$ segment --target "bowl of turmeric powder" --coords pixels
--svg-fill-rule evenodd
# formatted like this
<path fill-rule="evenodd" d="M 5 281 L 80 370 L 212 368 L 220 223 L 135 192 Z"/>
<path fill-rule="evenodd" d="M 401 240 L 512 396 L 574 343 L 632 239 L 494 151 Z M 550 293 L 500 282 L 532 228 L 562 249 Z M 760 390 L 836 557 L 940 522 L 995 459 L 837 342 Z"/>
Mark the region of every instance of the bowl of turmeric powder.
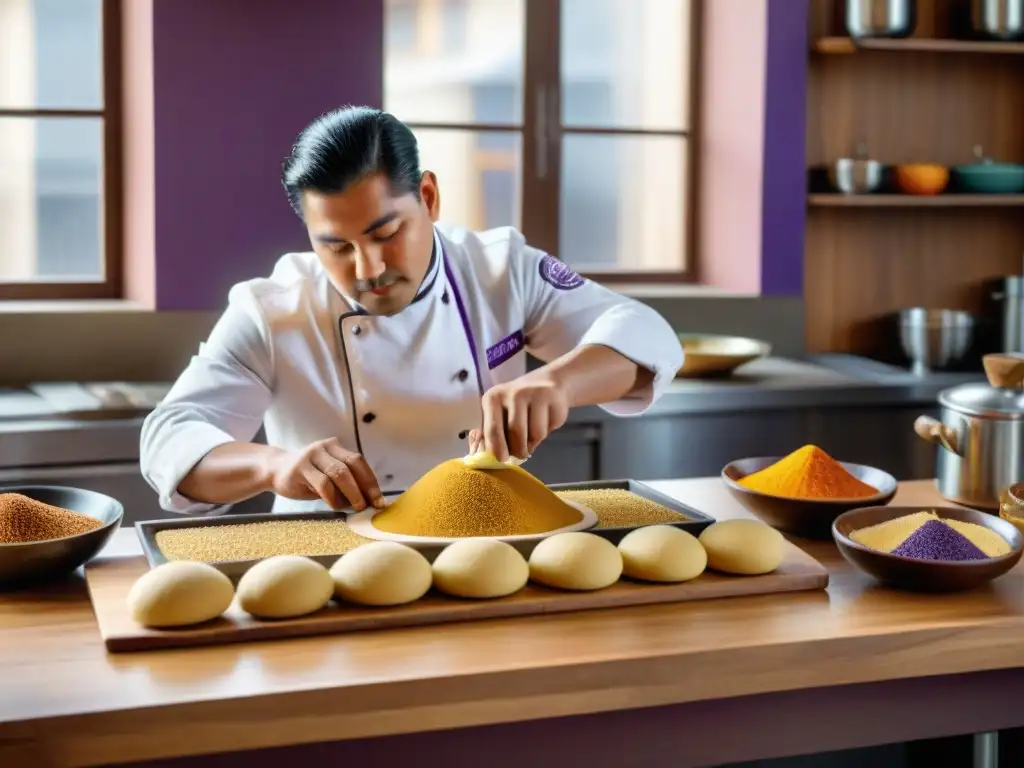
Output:
<path fill-rule="evenodd" d="M 746 508 L 765 522 L 781 531 L 808 538 L 827 540 L 832 538 L 831 525 L 840 514 L 859 507 L 884 506 L 891 502 L 897 490 L 897 481 L 893 476 L 877 468 L 837 461 L 817 446 L 806 445 L 784 457 L 761 457 L 736 460 L 722 469 L 722 478 L 732 495 Z"/>
<path fill-rule="evenodd" d="M 88 490 L 57 486 L 16 486 L 0 488 L 0 589 L 27 587 L 66 576 L 99 553 L 120 526 L 124 510 L 120 502 L 103 494 Z"/>

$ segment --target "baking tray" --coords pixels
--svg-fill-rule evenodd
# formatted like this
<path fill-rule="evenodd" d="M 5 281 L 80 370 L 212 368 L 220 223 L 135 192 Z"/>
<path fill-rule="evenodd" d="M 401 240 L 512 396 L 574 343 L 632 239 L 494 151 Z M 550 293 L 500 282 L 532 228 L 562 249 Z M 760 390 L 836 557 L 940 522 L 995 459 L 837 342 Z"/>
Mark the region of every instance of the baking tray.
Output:
<path fill-rule="evenodd" d="M 198 527 L 232 525 L 273 521 L 344 520 L 346 511 L 314 511 L 291 513 L 268 513 L 241 515 L 226 515 L 214 517 L 187 517 L 139 521 L 135 526 L 145 558 L 151 568 L 168 562 L 156 542 L 156 533 L 165 530 Z M 615 489 L 629 491 L 682 514 L 686 519 L 672 525 L 697 535 L 715 520 L 711 517 L 656 491 L 645 484 L 632 480 L 614 480 L 548 485 L 554 491 Z M 248 560 L 216 562 L 209 563 L 235 582 L 259 560 Z M 627 533 L 640 526 L 594 529 L 588 531 L 617 544 Z M 445 545 L 415 544 L 416 548 L 431 562 Z M 537 541 L 509 542 L 527 558 L 537 543 Z M 338 558 L 341 553 L 332 555 L 310 555 L 311 559 L 329 568 Z M 398 497 L 401 492 L 384 494 L 388 499 Z"/>
<path fill-rule="evenodd" d="M 678 522 L 665 524 L 687 531 L 696 537 L 706 528 L 715 522 L 714 518 L 655 490 L 642 482 L 629 479 L 622 480 L 591 481 L 563 484 L 554 484 L 547 486 L 554 491 L 625 490 L 663 506 L 682 515 L 685 519 Z M 588 531 L 618 544 L 625 535 L 641 526 L 625 526 L 610 528 L 595 528 Z"/>

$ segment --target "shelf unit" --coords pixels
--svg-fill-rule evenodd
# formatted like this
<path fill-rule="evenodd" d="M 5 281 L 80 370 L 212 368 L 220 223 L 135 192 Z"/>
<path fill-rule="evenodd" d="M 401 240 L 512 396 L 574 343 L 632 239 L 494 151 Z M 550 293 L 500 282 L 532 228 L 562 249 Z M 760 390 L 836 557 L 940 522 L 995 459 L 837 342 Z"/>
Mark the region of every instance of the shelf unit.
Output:
<path fill-rule="evenodd" d="M 869 156 L 888 165 L 921 162 L 951 165 L 974 162 L 972 147 L 980 144 L 989 156 L 1001 161 L 1024 163 L 1024 56 L 1024 44 L 959 40 L 949 22 L 956 0 L 917 0 L 918 25 L 913 37 L 900 40 L 851 40 L 843 35 L 843 0 L 815 0 L 810 5 L 807 135 L 807 170 L 826 167 L 840 157 L 850 156 L 859 142 L 866 142 Z M 874 355 L 891 349 L 895 341 L 886 317 L 899 309 L 916 306 L 984 311 L 986 279 L 1019 272 L 1024 245 L 1024 195 L 974 195 L 946 194 L 937 196 L 809 194 L 807 200 L 804 269 L 806 347 L 810 353 L 839 352 Z"/>
<path fill-rule="evenodd" d="M 875 208 L 939 208 L 962 207 L 995 207 L 1024 206 L 1024 194 L 941 194 L 932 196 L 900 194 L 864 194 L 848 195 L 832 193 L 817 193 L 808 195 L 808 205 L 812 207 Z"/>
<path fill-rule="evenodd" d="M 814 41 L 812 50 L 817 54 L 830 55 L 836 54 L 846 55 L 864 51 L 948 52 L 953 53 L 1024 55 L 1024 43 L 930 38 L 886 39 L 861 39 L 857 40 L 847 37 L 828 36 L 819 38 Z"/>

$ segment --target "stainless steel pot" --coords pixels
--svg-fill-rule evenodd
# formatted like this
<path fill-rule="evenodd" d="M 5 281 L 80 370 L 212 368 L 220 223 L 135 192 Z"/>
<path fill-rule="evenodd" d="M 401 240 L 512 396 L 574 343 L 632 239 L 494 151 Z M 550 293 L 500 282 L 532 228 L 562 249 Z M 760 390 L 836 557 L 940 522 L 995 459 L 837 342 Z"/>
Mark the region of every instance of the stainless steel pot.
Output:
<path fill-rule="evenodd" d="M 854 38 L 881 37 L 900 38 L 910 36 L 916 27 L 916 0 L 847 0 L 846 9 L 846 26 L 848 34 Z"/>
<path fill-rule="evenodd" d="M 970 507 L 988 510 L 998 509 L 1000 492 L 1009 485 L 1024 481 L 1024 356 L 986 355 L 983 362 L 990 384 L 979 383 L 965 384 L 942 392 L 939 396 L 940 419 L 922 416 L 915 421 L 915 430 L 919 436 L 937 446 L 936 483 L 939 493 L 947 500 Z"/>
<path fill-rule="evenodd" d="M 977 34 L 994 39 L 1011 40 L 1017 39 L 1024 35 L 1024 0 L 971 0 L 971 24 L 973 31 Z"/>

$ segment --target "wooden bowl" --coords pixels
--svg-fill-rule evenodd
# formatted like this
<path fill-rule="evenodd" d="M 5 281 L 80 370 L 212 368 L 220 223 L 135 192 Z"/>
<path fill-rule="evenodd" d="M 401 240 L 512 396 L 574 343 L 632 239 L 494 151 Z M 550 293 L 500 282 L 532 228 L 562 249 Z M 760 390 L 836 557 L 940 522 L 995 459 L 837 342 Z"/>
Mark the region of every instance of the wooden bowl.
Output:
<path fill-rule="evenodd" d="M 0 487 L 0 493 L 17 493 L 48 504 L 92 517 L 103 523 L 100 527 L 84 533 L 58 539 L 21 543 L 0 543 L 0 588 L 18 588 L 31 586 L 66 576 L 99 553 L 119 527 L 124 513 L 122 504 L 109 496 L 92 491 L 68 487 L 36 485 Z"/>
<path fill-rule="evenodd" d="M 826 540 L 832 538 L 832 526 L 837 517 L 852 509 L 868 506 L 884 506 L 890 503 L 897 491 L 897 482 L 895 478 L 882 470 L 862 465 L 840 462 L 844 468 L 862 482 L 879 489 L 878 495 L 856 499 L 832 499 L 814 500 L 794 499 L 766 494 L 741 486 L 738 481 L 779 461 L 782 457 L 760 457 L 737 460 L 726 465 L 721 472 L 721 476 L 732 495 L 747 509 L 762 520 L 778 530 L 811 539 Z"/>
<path fill-rule="evenodd" d="M 684 350 L 684 360 L 683 365 L 676 374 L 678 378 L 703 378 L 727 376 L 734 372 L 738 367 L 752 361 L 770 355 L 771 345 L 766 342 L 750 338 L 720 335 L 694 334 L 679 334 L 678 338 Z"/>
<path fill-rule="evenodd" d="M 875 506 L 851 510 L 837 518 L 833 525 L 833 537 L 841 553 L 852 565 L 877 579 L 894 587 L 916 591 L 935 592 L 949 592 L 970 589 L 986 583 L 1004 574 L 1017 564 L 1024 550 L 1024 537 L 1014 525 L 993 515 L 970 509 L 954 507 L 883 507 Z M 983 560 L 956 562 L 919 560 L 877 551 L 857 543 L 850 538 L 850 534 L 857 530 L 921 511 L 933 511 L 941 518 L 948 518 L 981 525 L 1001 535 L 1011 545 L 1011 552 L 1004 556 Z"/>
<path fill-rule="evenodd" d="M 894 170 L 894 178 L 897 186 L 904 194 L 923 195 L 937 195 L 944 191 L 948 185 L 950 176 L 949 171 L 946 167 L 934 164 L 905 164 L 896 166 Z"/>

